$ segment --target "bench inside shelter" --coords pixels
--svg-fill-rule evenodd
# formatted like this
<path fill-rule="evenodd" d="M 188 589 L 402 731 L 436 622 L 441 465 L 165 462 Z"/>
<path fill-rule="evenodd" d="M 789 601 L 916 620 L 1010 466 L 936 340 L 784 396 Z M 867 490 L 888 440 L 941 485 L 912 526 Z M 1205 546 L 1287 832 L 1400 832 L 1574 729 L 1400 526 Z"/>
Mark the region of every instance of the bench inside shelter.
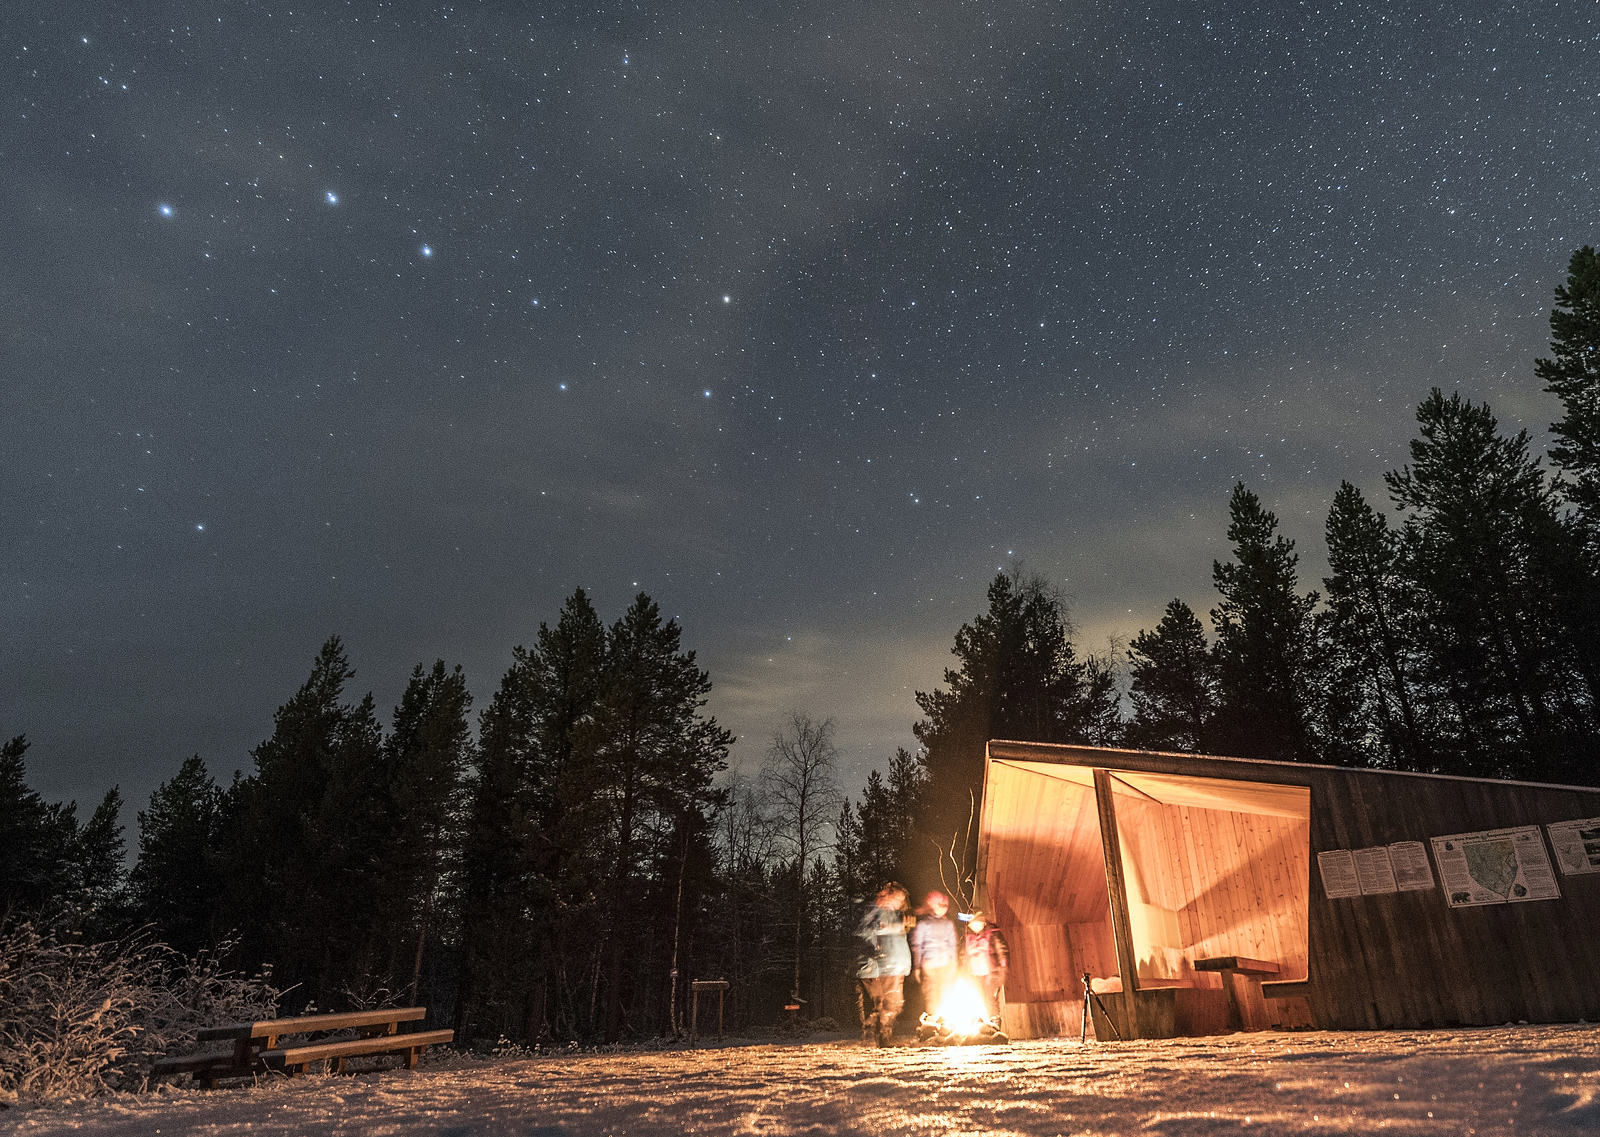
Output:
<path fill-rule="evenodd" d="M 1230 1026 L 1247 1031 L 1269 1030 L 1273 1024 L 1264 1000 L 1263 978 L 1278 976 L 1281 969 L 1277 963 L 1238 956 L 1194 959 L 1193 964 L 1195 971 L 1220 973 L 1228 999 Z"/>

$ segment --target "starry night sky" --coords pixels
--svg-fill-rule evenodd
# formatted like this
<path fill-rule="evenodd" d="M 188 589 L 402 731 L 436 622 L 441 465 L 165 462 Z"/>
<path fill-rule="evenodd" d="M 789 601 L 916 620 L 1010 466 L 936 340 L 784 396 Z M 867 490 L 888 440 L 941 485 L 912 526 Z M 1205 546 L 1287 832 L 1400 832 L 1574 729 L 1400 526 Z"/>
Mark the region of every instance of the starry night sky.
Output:
<path fill-rule="evenodd" d="M 582 584 L 609 623 L 641 589 L 676 617 L 716 683 L 711 710 L 742 735 L 734 756 L 752 767 L 786 709 L 836 717 L 852 784 L 911 737 L 915 690 L 938 684 L 957 625 L 980 610 L 987 580 L 1015 559 L 1064 583 L 1086 649 L 1154 625 L 1174 594 L 1207 611 L 1234 480 L 1258 490 L 1299 542 L 1308 587 L 1321 575 L 1326 505 L 1342 477 L 1381 494 L 1381 472 L 1404 462 L 1414 406 L 1432 384 L 1490 399 L 1505 425 L 1542 433 L 1558 412 L 1531 374 L 1548 340 L 1548 302 L 1574 247 L 1600 241 L 1600 9 L 1593 3 L 816 3 L 327 5 L 50 3 L 0 7 L 0 733 L 30 735 L 30 781 L 48 797 L 91 802 L 115 781 L 134 807 L 196 750 L 221 780 L 243 765 L 328 634 L 339 632 L 386 719 L 414 662 L 462 662 L 482 708 L 511 655 Z"/>

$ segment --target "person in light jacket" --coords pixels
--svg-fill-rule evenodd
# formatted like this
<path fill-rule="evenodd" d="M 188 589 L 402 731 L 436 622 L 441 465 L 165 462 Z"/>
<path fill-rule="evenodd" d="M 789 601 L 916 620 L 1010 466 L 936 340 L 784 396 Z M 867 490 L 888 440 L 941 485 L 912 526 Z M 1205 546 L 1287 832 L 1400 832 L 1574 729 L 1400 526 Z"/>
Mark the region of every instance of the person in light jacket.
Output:
<path fill-rule="evenodd" d="M 859 925 L 857 934 L 866 944 L 865 956 L 857 972 L 858 1007 L 863 1029 L 863 1043 L 874 1046 L 890 1046 L 896 1020 L 904 1005 L 904 979 L 911 969 L 911 957 L 906 938 L 907 917 L 905 913 L 907 893 L 902 885 L 891 881 L 881 889 Z"/>
<path fill-rule="evenodd" d="M 939 1014 L 944 993 L 957 973 L 958 961 L 958 936 L 955 924 L 948 916 L 949 898 L 943 893 L 937 890 L 927 893 L 924 909 L 909 937 L 913 974 L 921 988 L 927 1012 Z"/>

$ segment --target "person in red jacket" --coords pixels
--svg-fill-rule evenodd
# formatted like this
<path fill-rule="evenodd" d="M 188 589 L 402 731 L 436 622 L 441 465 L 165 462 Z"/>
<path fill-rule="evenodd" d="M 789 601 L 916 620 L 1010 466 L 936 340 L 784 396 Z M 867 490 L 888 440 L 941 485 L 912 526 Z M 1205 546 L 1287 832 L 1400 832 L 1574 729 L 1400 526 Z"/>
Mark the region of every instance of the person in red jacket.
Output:
<path fill-rule="evenodd" d="M 999 998 L 1005 984 L 1009 963 L 1009 949 L 1003 935 L 989 923 L 985 913 L 980 911 L 973 914 L 968 922 L 964 942 L 963 958 L 968 973 L 982 989 L 988 1016 L 995 1019 L 999 1016 Z"/>

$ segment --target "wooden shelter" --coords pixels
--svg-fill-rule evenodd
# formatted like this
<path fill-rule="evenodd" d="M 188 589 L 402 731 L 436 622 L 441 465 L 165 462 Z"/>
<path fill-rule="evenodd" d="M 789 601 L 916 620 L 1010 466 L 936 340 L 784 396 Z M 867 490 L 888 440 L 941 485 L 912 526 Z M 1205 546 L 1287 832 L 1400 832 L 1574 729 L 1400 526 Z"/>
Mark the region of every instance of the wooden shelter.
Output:
<path fill-rule="evenodd" d="M 1154 1038 L 1275 1027 L 1361 1029 L 1600 1019 L 1600 789 L 1103 748 L 992 741 L 988 744 L 978 852 L 978 899 L 1012 945 L 1005 1028 L 1015 1038 L 1078 1033 L 1083 1007 L 1082 974 L 1091 974 L 1103 1011 L 1093 1012 L 1097 1037 Z"/>

